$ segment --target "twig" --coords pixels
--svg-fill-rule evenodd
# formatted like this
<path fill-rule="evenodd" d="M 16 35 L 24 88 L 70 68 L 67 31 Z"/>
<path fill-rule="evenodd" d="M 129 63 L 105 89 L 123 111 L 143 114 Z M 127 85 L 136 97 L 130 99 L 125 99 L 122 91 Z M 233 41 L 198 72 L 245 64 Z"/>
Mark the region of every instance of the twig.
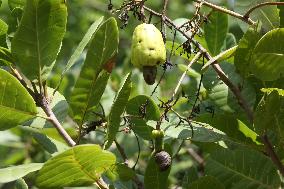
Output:
<path fill-rule="evenodd" d="M 164 0 L 164 4 L 162 14 L 165 16 L 168 3 L 169 0 Z"/>
<path fill-rule="evenodd" d="M 198 52 L 190 62 L 187 67 L 183 74 L 182 75 L 176 87 L 172 96 L 172 100 L 173 99 L 175 95 L 176 95 L 181 84 L 183 80 L 186 75 L 186 74 L 189 69 L 193 64 L 193 63 L 197 62 L 200 57 L 202 54 L 202 52 Z"/>
<path fill-rule="evenodd" d="M 204 159 L 191 148 L 190 147 L 187 151 L 192 158 L 193 156 L 193 158 L 198 164 L 203 165 L 204 165 L 205 161 Z"/>
<path fill-rule="evenodd" d="M 116 140 L 114 140 L 115 144 L 116 144 L 117 148 L 123 159 L 125 164 L 128 166 L 128 160 L 124 150 Z M 138 189 L 144 189 L 144 185 L 143 184 L 138 178 L 136 174 L 135 173 L 135 177 L 132 179 L 136 184 Z"/>
<path fill-rule="evenodd" d="M 115 143 L 120 154 L 121 154 L 121 158 L 122 157 L 125 164 L 128 165 L 128 159 L 124 150 L 117 141 L 118 140 L 114 140 Z"/>
<path fill-rule="evenodd" d="M 139 139 L 136 133 L 134 132 L 135 137 L 137 142 L 138 148 L 138 155 L 134 165 L 134 166 L 132 167 L 133 171 L 138 163 L 140 157 L 141 149 Z"/>
<path fill-rule="evenodd" d="M 27 84 L 20 74 L 17 70 L 18 69 L 16 69 L 11 66 L 10 65 L 10 70 L 11 70 L 13 74 L 25 88 L 33 98 L 35 94 L 34 93 L 31 89 L 32 88 L 29 88 Z"/>
<path fill-rule="evenodd" d="M 218 64 L 213 64 L 212 66 L 220 78 L 230 89 L 234 94 L 238 101 L 239 105 L 243 108 L 247 115 L 247 116 L 251 123 L 253 122 L 253 113 L 251 109 L 246 101 L 243 97 L 241 93 L 241 92 L 237 86 L 235 86 L 225 74 L 222 69 Z M 172 20 L 165 16 L 163 17 L 170 27 L 173 27 L 178 31 L 185 37 L 189 40 L 202 52 L 204 52 L 204 57 L 208 60 L 209 60 L 213 59 L 206 49 L 198 42 L 193 39 L 189 38 L 191 37 L 189 36 L 176 25 L 172 22 Z M 146 8 L 144 9 L 150 12 L 154 15 L 161 17 L 163 15 L 147 7 L 143 7 Z"/>
<path fill-rule="evenodd" d="M 109 189 L 109 188 L 105 182 L 100 178 L 100 179 L 95 182 L 98 187 L 98 188 L 103 189 Z"/>
<path fill-rule="evenodd" d="M 243 17 L 245 18 L 249 18 L 249 15 L 256 9 L 264 6 L 271 5 L 284 5 L 284 2 L 262 2 L 264 3 L 260 3 L 255 6 L 251 8 L 245 13 Z"/>
<path fill-rule="evenodd" d="M 213 9 L 224 13 L 230 15 L 243 21 L 249 24 L 250 25 L 252 25 L 256 23 L 248 17 L 245 17 L 245 16 L 235 12 L 219 6 L 202 0 L 203 1 L 199 0 L 194 0 L 195 2 L 200 3 Z"/>
<path fill-rule="evenodd" d="M 202 175 L 204 175 L 205 167 L 205 162 L 204 158 L 197 153 L 196 153 L 194 149 L 190 148 L 187 150 L 187 151 L 192 158 L 198 163 L 199 170 Z"/>
<path fill-rule="evenodd" d="M 41 100 L 41 107 L 44 111 L 48 117 L 50 119 L 48 119 L 55 127 L 61 136 L 62 136 L 69 146 L 74 146 L 77 144 L 74 141 L 66 131 L 56 117 L 53 112 L 49 105 L 48 101 L 47 101 L 46 97 L 43 97 L 39 100 Z"/>
<path fill-rule="evenodd" d="M 267 135 L 266 134 L 261 137 L 262 141 L 264 144 L 266 151 L 275 165 L 276 165 L 282 176 L 284 177 L 284 167 L 277 155 L 276 152 L 275 152 L 273 147 L 269 140 Z"/>
<path fill-rule="evenodd" d="M 238 103 L 245 111 L 247 115 L 250 122 L 253 123 L 254 116 L 253 113 L 252 109 L 251 109 L 246 101 L 242 95 L 241 92 L 237 86 L 235 86 L 225 74 L 221 68 L 220 65 L 216 64 L 213 64 L 212 66 L 220 78 L 230 89 L 234 94 L 236 97 L 238 101 Z"/>

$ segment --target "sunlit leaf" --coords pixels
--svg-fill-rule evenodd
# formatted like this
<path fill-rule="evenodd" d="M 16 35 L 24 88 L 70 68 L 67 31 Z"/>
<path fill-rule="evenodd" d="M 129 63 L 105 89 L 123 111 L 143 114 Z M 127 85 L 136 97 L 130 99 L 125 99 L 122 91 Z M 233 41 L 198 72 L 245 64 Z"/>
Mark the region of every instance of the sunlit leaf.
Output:
<path fill-rule="evenodd" d="M 208 47 L 208 48 L 212 54 L 214 56 L 220 53 L 222 47 L 225 41 L 227 35 L 228 29 L 228 15 L 223 13 L 219 11 L 215 11 L 210 15 L 209 19 L 209 23 L 207 23 L 204 27 L 205 37 Z"/>
<path fill-rule="evenodd" d="M 284 28 L 278 28 L 280 29 L 275 29 L 265 34 L 259 41 L 256 45 L 256 46 L 253 52 L 253 59 L 251 64 L 250 65 L 250 69 L 253 74 L 258 78 L 264 81 L 272 81 L 284 76 L 284 53 L 283 49 L 284 39 Z"/>
<path fill-rule="evenodd" d="M 86 122 L 91 113 L 98 104 L 104 91 L 108 81 L 110 74 L 105 68 L 106 65 L 110 63 L 114 63 L 114 58 L 117 53 L 118 49 L 118 45 L 119 37 L 117 23 L 114 18 L 109 18 L 97 29 L 92 40 L 87 53 L 86 59 L 80 73 L 80 75 L 76 83 L 70 99 L 70 105 L 72 112 L 72 116 L 80 127 Z"/>
<path fill-rule="evenodd" d="M 255 10 L 250 14 L 250 18 L 255 21 L 260 21 L 262 25 L 262 28 L 266 31 L 276 28 L 279 26 L 279 18 L 277 8 L 277 6 L 263 6 Z M 235 5 L 234 11 L 235 11 L 241 14 L 245 14 L 249 9 L 259 4 L 259 3 L 268 2 L 275 2 L 275 0 L 249 0 L 251 1 L 243 0 L 236 0 L 238 1 L 234 1 Z M 248 29 L 249 25 L 241 20 L 237 20 L 241 28 L 244 32 Z"/>
<path fill-rule="evenodd" d="M 118 131 L 120 125 L 121 119 L 120 115 L 121 116 L 125 109 L 129 98 L 132 86 L 131 77 L 131 73 L 129 73 L 125 78 L 124 82 L 123 82 L 121 87 L 117 94 L 117 95 L 112 105 L 110 113 L 108 118 L 107 135 L 107 143 L 105 146 L 106 149 L 109 148 L 112 143 L 115 139 L 116 134 Z"/>
<path fill-rule="evenodd" d="M 76 146 L 68 150 L 53 157 L 47 161 L 39 172 L 38 177 L 37 175 L 36 183 L 39 188 L 60 188 L 70 186 L 85 186 L 92 185 L 96 180 L 100 178 L 101 174 L 111 167 L 115 163 L 116 159 L 114 155 L 110 152 L 102 150 L 99 145 L 95 145 L 90 144 L 88 145 L 82 145 Z"/>
<path fill-rule="evenodd" d="M 66 28 L 67 18 L 67 8 L 65 3 L 61 0 L 27 0 L 22 19 L 19 27 L 13 39 L 11 48 L 12 54 L 16 57 L 17 61 L 17 65 L 28 79 L 33 80 L 37 79 L 42 81 L 46 80 L 54 64 L 54 62 L 60 49 L 62 40 L 64 36 Z"/>
<path fill-rule="evenodd" d="M 215 177 L 225 185 L 225 188 L 232 188 L 236 189 L 240 188 L 253 189 L 261 189 L 280 188 L 280 179 L 277 172 L 277 169 L 269 158 L 258 152 L 252 150 L 244 149 L 232 151 L 227 149 L 221 149 L 223 150 L 218 150 L 210 155 L 210 157 L 207 161 L 205 171 L 207 175 L 211 175 Z"/>
<path fill-rule="evenodd" d="M 22 177 L 23 177 L 31 172 L 37 171 L 38 170 L 42 168 L 43 164 L 44 163 L 31 163 L 29 164 L 25 164 L 16 166 L 12 166 L 7 168 L 4 168 L 0 169 L 0 183 L 5 183 L 9 182 L 14 181 Z"/>
<path fill-rule="evenodd" d="M 6 35 L 8 31 L 8 26 L 1 18 L 0 20 L 0 46 L 5 46 L 6 44 Z M 0 57 L 1 59 L 1 55 Z"/>
<path fill-rule="evenodd" d="M 256 29 L 251 28 L 250 27 L 241 39 L 238 44 L 238 47 L 236 51 L 235 56 L 234 63 L 240 75 L 247 77 L 250 73 L 250 65 L 252 61 L 252 54 L 256 44 L 261 37 L 260 33 L 255 30 Z"/>
<path fill-rule="evenodd" d="M 33 99 L 27 91 L 15 77 L 11 75 L 7 72 L 1 69 L 0 70 L 0 130 L 5 130 L 16 126 L 28 120 L 33 118 L 37 114 L 37 110 L 36 105 Z"/>

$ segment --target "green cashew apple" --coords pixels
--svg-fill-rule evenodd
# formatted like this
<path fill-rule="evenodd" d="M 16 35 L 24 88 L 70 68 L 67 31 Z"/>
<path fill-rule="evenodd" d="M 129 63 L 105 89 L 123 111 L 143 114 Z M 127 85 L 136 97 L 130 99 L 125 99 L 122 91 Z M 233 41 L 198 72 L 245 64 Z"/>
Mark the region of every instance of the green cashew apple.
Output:
<path fill-rule="evenodd" d="M 152 24 L 146 24 L 144 23 L 137 26 L 134 31 L 132 39 L 131 56 L 131 61 L 134 66 L 138 68 L 143 70 L 144 81 L 145 80 L 147 84 L 151 85 L 155 83 L 155 80 L 157 72 L 157 65 L 165 63 L 166 59 L 166 51 L 165 46 L 161 32 Z"/>

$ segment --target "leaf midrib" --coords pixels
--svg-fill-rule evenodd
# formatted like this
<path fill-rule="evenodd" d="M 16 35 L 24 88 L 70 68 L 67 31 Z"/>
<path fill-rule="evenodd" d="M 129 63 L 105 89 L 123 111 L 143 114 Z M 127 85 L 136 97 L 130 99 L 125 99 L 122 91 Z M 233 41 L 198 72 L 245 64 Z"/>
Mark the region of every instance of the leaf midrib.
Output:
<path fill-rule="evenodd" d="M 88 96 L 86 104 L 84 111 L 84 113 L 81 121 L 80 128 L 83 124 L 87 113 L 87 111 L 89 108 L 90 101 L 91 97 L 92 92 L 93 94 L 95 84 L 100 72 L 98 72 L 93 78 L 93 79 L 90 92 L 89 91 Z M 106 24 L 105 32 L 104 37 L 104 46 L 102 47 L 105 47 L 106 43 L 106 33 L 108 26 L 108 24 Z M 107 48 L 103 48 L 102 56 L 105 52 L 105 49 Z M 101 67 L 102 62 L 102 58 L 101 57 L 100 64 L 99 64 Z M 100 69 L 102 68 L 98 68 Z"/>
<path fill-rule="evenodd" d="M 227 169 L 227 170 L 232 172 L 243 177 L 256 183 L 260 185 L 260 186 L 264 186 L 269 188 L 271 186 L 269 185 L 268 185 L 257 180 L 252 179 L 254 178 L 248 177 L 249 176 L 242 174 L 244 173 L 237 172 L 236 170 L 232 169 L 212 158 L 210 159 L 215 162 L 215 163 L 219 165 L 225 169 Z"/>

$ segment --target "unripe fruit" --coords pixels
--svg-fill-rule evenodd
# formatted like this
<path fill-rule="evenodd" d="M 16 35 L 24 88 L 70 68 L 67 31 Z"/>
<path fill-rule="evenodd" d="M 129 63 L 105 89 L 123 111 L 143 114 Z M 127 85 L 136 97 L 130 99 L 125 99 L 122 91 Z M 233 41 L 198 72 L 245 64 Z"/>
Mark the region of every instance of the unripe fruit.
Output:
<path fill-rule="evenodd" d="M 131 54 L 131 61 L 134 66 L 140 69 L 143 69 L 143 75 L 146 82 L 151 85 L 154 84 L 156 76 L 157 70 L 156 66 L 165 63 L 166 57 L 166 51 L 161 32 L 152 24 L 146 24 L 144 23 L 137 26 L 134 31 L 132 39 Z"/>
<path fill-rule="evenodd" d="M 171 165 L 172 161 L 171 157 L 169 153 L 165 151 L 161 151 L 155 154 L 155 160 L 157 164 L 159 167 L 160 171 L 166 171 Z"/>
<path fill-rule="evenodd" d="M 164 131 L 162 130 L 158 130 L 154 129 L 152 132 L 152 136 L 154 139 L 159 138 L 160 139 L 164 137 Z"/>

